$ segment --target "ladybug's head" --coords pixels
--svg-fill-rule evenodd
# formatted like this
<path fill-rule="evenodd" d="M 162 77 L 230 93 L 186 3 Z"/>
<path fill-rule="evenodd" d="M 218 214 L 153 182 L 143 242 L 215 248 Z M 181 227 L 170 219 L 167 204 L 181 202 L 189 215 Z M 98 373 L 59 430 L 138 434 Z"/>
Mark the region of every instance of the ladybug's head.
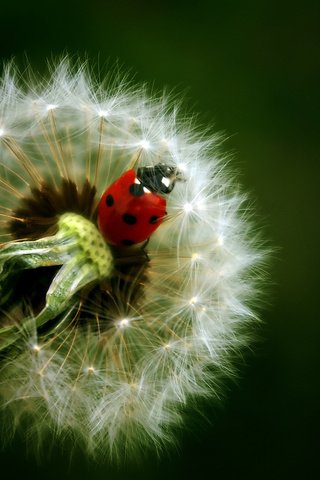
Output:
<path fill-rule="evenodd" d="M 166 194 L 170 193 L 173 189 L 176 181 L 181 179 L 181 173 L 176 166 L 172 166 L 161 163 L 154 166 L 140 167 L 137 171 L 137 177 L 143 186 L 147 188 L 154 193 Z"/>

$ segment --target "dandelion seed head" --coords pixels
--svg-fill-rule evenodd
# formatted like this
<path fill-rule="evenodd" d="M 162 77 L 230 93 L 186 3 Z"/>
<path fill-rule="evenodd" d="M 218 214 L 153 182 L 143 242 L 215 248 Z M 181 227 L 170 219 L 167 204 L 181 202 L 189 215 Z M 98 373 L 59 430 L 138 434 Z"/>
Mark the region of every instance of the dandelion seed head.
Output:
<path fill-rule="evenodd" d="M 145 139 L 144 139 L 139 142 L 138 143 L 138 147 L 139 145 L 142 149 L 146 150 L 149 150 L 151 147 L 151 145 L 149 141 Z"/>
<path fill-rule="evenodd" d="M 35 345 L 31 345 L 33 346 L 31 347 L 33 351 L 34 352 L 38 354 L 41 350 L 41 347 L 37 344 L 33 344 Z"/>
<path fill-rule="evenodd" d="M 194 263 L 195 263 L 201 260 L 201 255 L 199 253 L 195 252 L 193 254 L 192 252 L 191 258 L 191 262 Z"/>
<path fill-rule="evenodd" d="M 96 371 L 94 367 L 92 366 L 88 366 L 90 367 L 85 368 L 85 372 L 88 374 L 94 374 Z"/>
<path fill-rule="evenodd" d="M 122 319 L 117 322 L 118 327 L 121 329 L 127 328 L 130 324 L 130 319 L 126 318 Z"/>
<path fill-rule="evenodd" d="M 219 235 L 217 238 L 217 245 L 219 246 L 223 246 L 224 242 L 224 240 L 223 235 Z"/>
<path fill-rule="evenodd" d="M 12 67 L 6 69 L 0 88 L 0 350 L 2 354 L 0 392 L 1 406 L 10 432 L 20 424 L 39 445 L 47 438 L 57 441 L 69 438 L 93 457 L 103 456 L 118 460 L 149 448 L 160 450 L 174 441 L 173 426 L 181 424 L 183 406 L 202 397 L 220 397 L 220 375 L 234 374 L 232 359 L 246 344 L 258 317 L 252 306 L 259 298 L 265 254 L 248 218 L 245 198 L 232 183 L 217 151 L 218 137 L 207 138 L 179 113 L 179 107 L 165 95 L 150 97 L 145 87 L 134 88 L 121 78 L 111 80 L 103 87 L 96 84 L 83 66 L 72 68 L 66 59 L 53 69 L 47 82 L 23 83 Z M 180 174 L 171 192 L 166 195 L 166 214 L 160 226 L 141 245 L 109 245 L 103 237 L 97 217 L 97 206 L 107 188 L 127 171 L 167 164 Z M 156 194 L 136 177 L 133 190 L 149 198 Z M 136 226 L 140 221 L 124 210 L 125 219 Z M 114 199 L 109 197 L 107 208 L 114 206 Z M 170 181 L 164 177 L 162 186 L 170 186 Z"/>
<path fill-rule="evenodd" d="M 48 112 L 54 110 L 58 108 L 58 105 L 52 104 L 47 104 L 49 105 L 45 105 L 47 106 L 45 107 Z"/>
<path fill-rule="evenodd" d="M 110 114 L 111 113 L 107 110 L 102 110 L 98 109 L 97 113 L 100 118 L 107 118 Z"/>
<path fill-rule="evenodd" d="M 199 300 L 198 296 L 194 296 L 189 300 L 189 304 L 192 306 L 196 305 L 197 304 Z"/>
<path fill-rule="evenodd" d="M 183 209 L 185 213 L 189 213 L 193 211 L 194 209 L 193 205 L 190 203 L 188 202 L 184 204 Z"/>

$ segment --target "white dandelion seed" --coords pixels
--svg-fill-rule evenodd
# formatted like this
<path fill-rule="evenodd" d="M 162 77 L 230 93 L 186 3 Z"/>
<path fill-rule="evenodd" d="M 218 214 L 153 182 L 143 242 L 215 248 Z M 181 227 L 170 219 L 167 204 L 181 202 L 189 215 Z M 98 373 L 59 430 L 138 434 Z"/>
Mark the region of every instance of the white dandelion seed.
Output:
<path fill-rule="evenodd" d="M 181 422 L 181 408 L 188 400 L 219 393 L 214 372 L 231 373 L 229 355 L 244 345 L 256 316 L 250 307 L 258 293 L 261 266 L 264 256 L 246 218 L 245 197 L 233 188 L 215 151 L 215 139 L 202 140 L 188 122 L 180 121 L 176 109 L 165 97 L 149 98 L 143 89 L 131 89 L 120 82 L 105 89 L 93 83 L 82 67 L 74 70 L 64 61 L 53 72 L 50 82 L 18 86 L 11 66 L 2 79 L 0 98 L 0 350 L 2 357 L 0 393 L 3 410 L 11 422 L 9 429 L 27 423 L 40 444 L 44 436 L 68 437 L 80 444 L 91 454 L 119 458 L 150 445 L 158 449 L 174 440 L 169 428 Z M 131 168 L 152 167 L 159 164 L 168 165 L 184 177 L 167 197 L 167 217 L 146 243 L 127 247 L 109 246 L 99 232 L 96 213 L 99 200 L 109 185 Z M 163 181 L 163 188 L 168 187 L 170 181 Z"/>

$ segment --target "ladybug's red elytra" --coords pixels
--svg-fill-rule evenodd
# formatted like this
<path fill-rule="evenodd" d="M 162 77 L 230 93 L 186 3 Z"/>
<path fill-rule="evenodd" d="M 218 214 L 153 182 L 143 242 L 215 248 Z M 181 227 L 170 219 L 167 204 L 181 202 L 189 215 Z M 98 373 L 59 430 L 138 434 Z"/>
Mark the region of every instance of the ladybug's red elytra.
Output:
<path fill-rule="evenodd" d="M 137 172 L 132 169 L 125 172 L 105 191 L 100 200 L 98 207 L 98 222 L 101 232 L 108 243 L 117 246 L 130 246 L 147 240 L 150 236 L 158 227 L 161 223 L 166 215 L 166 199 L 161 195 L 170 193 L 173 189 L 176 181 L 179 177 L 179 172 L 177 167 L 159 163 L 154 166 L 150 166 L 138 168 Z"/>

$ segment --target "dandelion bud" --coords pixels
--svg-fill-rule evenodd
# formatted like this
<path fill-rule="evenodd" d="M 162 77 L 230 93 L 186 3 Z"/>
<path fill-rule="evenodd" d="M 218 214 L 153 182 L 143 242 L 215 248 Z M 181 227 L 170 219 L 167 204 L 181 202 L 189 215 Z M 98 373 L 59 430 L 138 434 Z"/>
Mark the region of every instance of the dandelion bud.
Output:
<path fill-rule="evenodd" d="M 177 114 L 177 106 L 164 96 L 150 99 L 144 89 L 133 89 L 120 82 L 112 82 L 105 88 L 95 84 L 81 67 L 77 71 L 63 61 L 53 72 L 49 82 L 18 84 L 12 66 L 7 70 L 2 80 L 0 98 L 0 302 L 1 404 L 9 432 L 20 424 L 28 438 L 34 436 L 38 444 L 55 432 L 54 442 L 68 438 L 85 449 L 88 454 L 118 458 L 149 446 L 159 448 L 174 440 L 169 428 L 181 422 L 182 406 L 203 396 L 218 395 L 218 378 L 232 370 L 231 356 L 245 344 L 256 317 L 250 306 L 256 298 L 259 282 L 259 268 L 264 257 L 247 220 L 246 199 L 230 181 L 216 150 L 216 137 L 206 139 Z"/>

